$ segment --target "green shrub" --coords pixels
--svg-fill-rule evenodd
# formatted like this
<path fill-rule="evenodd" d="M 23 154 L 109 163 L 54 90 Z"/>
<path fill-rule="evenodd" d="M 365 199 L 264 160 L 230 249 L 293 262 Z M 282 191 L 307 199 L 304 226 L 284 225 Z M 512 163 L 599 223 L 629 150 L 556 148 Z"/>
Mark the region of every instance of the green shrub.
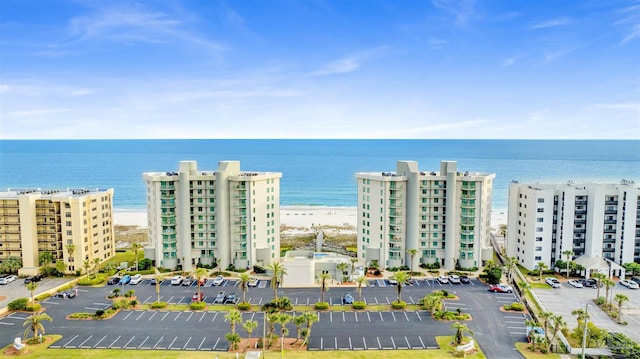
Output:
<path fill-rule="evenodd" d="M 129 298 L 134 296 L 135 294 L 135 290 L 128 290 L 124 295 L 124 297 Z"/>
<path fill-rule="evenodd" d="M 51 294 L 49 293 L 44 293 L 35 297 L 36 302 L 37 301 L 41 301 L 51 297 Z"/>
<path fill-rule="evenodd" d="M 160 309 L 168 307 L 166 302 L 160 302 L 156 301 L 151 304 L 151 308 L 154 309 Z"/>
<path fill-rule="evenodd" d="M 595 300 L 595 303 L 600 306 L 601 305 L 603 305 L 606 301 L 605 297 L 601 296 L 599 297 Z"/>
<path fill-rule="evenodd" d="M 406 306 L 406 302 L 404 301 L 399 301 L 401 302 L 395 301 L 391 303 L 391 305 L 392 309 L 399 310 L 404 309 Z"/>
<path fill-rule="evenodd" d="M 513 302 L 509 307 L 510 310 L 519 311 L 523 311 L 524 309 L 524 305 L 520 303 L 516 302 Z"/>
<path fill-rule="evenodd" d="M 248 302 L 240 302 L 242 303 L 238 303 L 238 310 L 244 311 L 248 311 L 251 310 L 252 305 Z"/>
<path fill-rule="evenodd" d="M 191 306 L 191 310 L 204 310 L 206 307 L 206 302 L 192 302 L 190 308 Z"/>
<path fill-rule="evenodd" d="M 366 307 L 366 303 L 363 301 L 354 301 L 352 305 L 353 309 L 358 310 L 365 309 Z"/>
<path fill-rule="evenodd" d="M 69 315 L 69 318 L 74 319 L 84 319 L 93 317 L 93 314 L 84 312 L 80 312 L 78 313 L 73 313 Z"/>
<path fill-rule="evenodd" d="M 13 301 L 8 304 L 8 309 L 12 311 L 21 310 L 26 310 L 26 307 L 29 300 L 28 298 L 20 298 Z"/>
<path fill-rule="evenodd" d="M 37 303 L 33 304 L 28 304 L 25 309 L 26 311 L 31 312 L 36 312 L 40 311 L 41 307 L 41 304 Z"/>
<path fill-rule="evenodd" d="M 102 284 L 106 281 L 107 277 L 107 275 L 103 273 L 100 273 L 96 276 L 91 278 L 87 277 L 81 278 L 83 279 L 78 280 L 77 284 L 83 286 L 90 286 L 95 285 Z"/>
<path fill-rule="evenodd" d="M 329 303 L 327 302 L 316 302 L 314 308 L 317 310 L 327 310 L 329 307 Z"/>
<path fill-rule="evenodd" d="M 103 310 L 96 310 L 95 315 L 95 317 L 100 318 L 105 314 L 105 311 Z"/>
<path fill-rule="evenodd" d="M 58 289 L 59 292 L 67 291 L 72 289 L 75 286 L 72 282 L 71 284 L 68 284 L 63 286 Z"/>
<path fill-rule="evenodd" d="M 139 302 L 135 299 L 134 299 L 130 301 L 129 304 L 131 306 L 136 306 L 138 303 Z"/>

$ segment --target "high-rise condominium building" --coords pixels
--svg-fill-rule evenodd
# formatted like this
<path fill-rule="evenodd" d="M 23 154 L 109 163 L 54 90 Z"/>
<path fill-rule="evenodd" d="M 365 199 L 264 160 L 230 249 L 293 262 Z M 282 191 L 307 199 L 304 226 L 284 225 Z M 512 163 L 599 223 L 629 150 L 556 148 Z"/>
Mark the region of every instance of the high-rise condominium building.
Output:
<path fill-rule="evenodd" d="M 240 170 L 240 161 L 220 161 L 217 171 L 198 171 L 196 161 L 181 161 L 178 172 L 152 172 L 142 174 L 146 184 L 149 239 L 152 253 L 147 252 L 158 266 L 172 269 L 181 264 L 183 270 L 190 271 L 198 264 L 209 265 L 218 264 L 222 269 L 232 265 L 236 268 L 246 268 L 256 264 L 264 266 L 280 259 L 280 247 L 279 198 L 281 173 L 269 172 L 249 172 Z"/>
<path fill-rule="evenodd" d="M 510 184 L 507 236 L 507 256 L 516 257 L 519 263 L 529 269 L 536 269 L 539 262 L 543 262 L 548 268 L 552 268 L 558 259 L 566 260 L 567 256 L 562 252 L 571 251 L 574 258 L 584 255 L 603 258 L 621 264 L 635 261 L 640 263 L 640 201 L 638 185 L 631 181 L 622 180 L 619 184 L 597 184 L 593 183 L 575 184 L 571 181 L 564 184 L 531 184 L 514 182 Z"/>
<path fill-rule="evenodd" d="M 19 257 L 22 261 L 22 268 L 18 270 L 20 275 L 33 275 L 39 272 L 39 255 L 44 251 L 51 252 L 54 262 L 64 261 L 66 273 L 74 273 L 78 270 L 83 270 L 83 263 L 88 260 L 92 267 L 96 258 L 101 262 L 115 255 L 113 223 L 112 218 L 113 189 L 103 190 L 72 189 L 60 190 L 51 190 L 30 189 L 0 191 L 0 262 L 10 257 Z"/>
<path fill-rule="evenodd" d="M 453 161 L 442 161 L 439 172 L 419 171 L 417 161 L 397 161 L 397 172 L 357 173 L 358 193 L 358 257 L 369 265 L 374 261 L 384 267 L 415 266 L 419 263 L 429 264 L 438 263 L 449 271 L 457 265 L 464 268 L 479 267 L 484 260 L 493 258 L 489 246 L 492 182 L 496 174 L 457 172 L 457 163 Z"/>

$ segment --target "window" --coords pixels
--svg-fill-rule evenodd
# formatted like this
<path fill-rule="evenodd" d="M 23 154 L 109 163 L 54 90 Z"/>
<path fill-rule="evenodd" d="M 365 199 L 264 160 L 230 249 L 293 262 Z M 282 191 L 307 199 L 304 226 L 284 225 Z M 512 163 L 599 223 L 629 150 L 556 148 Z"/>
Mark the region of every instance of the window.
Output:
<path fill-rule="evenodd" d="M 542 247 L 540 246 L 536 247 L 535 246 L 535 251 L 542 251 Z"/>
<path fill-rule="evenodd" d="M 535 256 L 535 260 L 537 261 L 541 261 L 542 259 L 542 257 L 540 256 Z"/>
<path fill-rule="evenodd" d="M 539 203 L 544 203 L 544 198 L 538 198 L 537 201 Z"/>
<path fill-rule="evenodd" d="M 543 218 L 537 218 L 536 221 L 540 223 L 543 222 Z"/>
<path fill-rule="evenodd" d="M 542 232 L 543 230 L 543 228 L 541 227 L 537 227 L 536 230 L 536 232 Z"/>
<path fill-rule="evenodd" d="M 544 240 L 543 239 L 542 237 L 536 237 L 536 242 L 540 242 Z"/>

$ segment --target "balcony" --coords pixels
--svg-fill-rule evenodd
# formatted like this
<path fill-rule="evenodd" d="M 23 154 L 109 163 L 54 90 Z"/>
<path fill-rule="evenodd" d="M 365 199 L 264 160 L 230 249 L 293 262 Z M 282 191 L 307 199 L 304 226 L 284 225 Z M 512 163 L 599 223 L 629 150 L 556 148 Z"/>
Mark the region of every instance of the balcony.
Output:
<path fill-rule="evenodd" d="M 246 217 L 246 210 L 241 210 L 239 211 L 234 211 L 234 217 Z"/>
<path fill-rule="evenodd" d="M 397 217 L 402 216 L 402 211 L 400 210 L 392 209 L 391 208 L 389 216 L 390 215 L 392 217 Z"/>
<path fill-rule="evenodd" d="M 605 203 L 605 205 L 617 205 L 618 203 L 618 201 L 616 200 L 606 200 Z"/>
<path fill-rule="evenodd" d="M 245 208 L 247 207 L 246 202 L 246 200 L 241 200 L 239 201 L 235 201 L 234 203 L 234 207 L 237 208 Z"/>
<path fill-rule="evenodd" d="M 473 200 L 476 198 L 475 191 L 465 191 L 463 190 L 461 195 L 461 199 L 465 200 Z"/>
<path fill-rule="evenodd" d="M 475 182 L 463 182 L 461 188 L 464 190 L 474 190 L 476 189 L 476 185 Z"/>
<path fill-rule="evenodd" d="M 462 218 L 460 223 L 462 224 L 460 225 L 474 225 L 475 223 L 474 218 L 472 217 L 465 217 L 467 218 Z"/>
<path fill-rule="evenodd" d="M 476 204 L 476 200 L 464 199 L 461 202 L 461 207 L 464 208 L 475 208 Z"/>
<path fill-rule="evenodd" d="M 401 243 L 402 241 L 402 237 L 395 235 L 391 234 L 390 236 L 389 234 L 389 241 L 395 243 Z"/>
<path fill-rule="evenodd" d="M 389 206 L 391 208 L 402 208 L 404 202 L 396 200 L 391 200 Z"/>
<path fill-rule="evenodd" d="M 175 201 L 162 201 L 161 204 L 161 208 L 175 208 Z"/>

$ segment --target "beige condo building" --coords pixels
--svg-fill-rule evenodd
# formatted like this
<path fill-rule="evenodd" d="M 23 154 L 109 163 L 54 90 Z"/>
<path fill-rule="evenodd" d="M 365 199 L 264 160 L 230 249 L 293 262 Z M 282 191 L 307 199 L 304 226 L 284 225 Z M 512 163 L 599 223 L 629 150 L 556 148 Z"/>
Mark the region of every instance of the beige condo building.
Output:
<path fill-rule="evenodd" d="M 83 263 L 88 260 L 91 264 L 97 258 L 102 262 L 113 256 L 115 252 L 112 215 L 113 189 L 101 190 L 76 189 L 56 190 L 25 189 L 0 191 L 0 262 L 10 257 L 20 257 L 23 265 L 19 270 L 19 275 L 33 275 L 39 272 L 39 254 L 44 251 L 51 252 L 54 263 L 63 259 L 67 273 L 74 273 L 78 270 L 83 270 Z"/>
<path fill-rule="evenodd" d="M 489 246 L 492 182 L 496 174 L 458 172 L 456 161 L 442 161 L 439 172 L 419 170 L 416 161 L 398 161 L 396 172 L 357 173 L 358 195 L 358 234 L 357 242 L 358 258 L 368 265 L 375 261 L 384 268 L 405 266 L 416 268 L 419 263 L 429 264 L 438 263 L 448 270 L 454 269 L 457 263 L 462 268 L 480 267 L 483 260 L 492 259 L 492 252 Z"/>
<path fill-rule="evenodd" d="M 280 259 L 280 183 L 281 173 L 240 171 L 240 161 L 220 161 L 216 171 L 198 170 L 196 161 L 180 161 L 178 172 L 150 172 L 142 174 L 146 184 L 149 242 L 145 253 L 157 266 L 173 269 L 180 265 L 184 271 L 191 271 L 197 264 L 210 265 L 217 264 L 221 269 L 232 265 L 236 268 L 247 268 L 257 264 L 264 266 Z"/>

